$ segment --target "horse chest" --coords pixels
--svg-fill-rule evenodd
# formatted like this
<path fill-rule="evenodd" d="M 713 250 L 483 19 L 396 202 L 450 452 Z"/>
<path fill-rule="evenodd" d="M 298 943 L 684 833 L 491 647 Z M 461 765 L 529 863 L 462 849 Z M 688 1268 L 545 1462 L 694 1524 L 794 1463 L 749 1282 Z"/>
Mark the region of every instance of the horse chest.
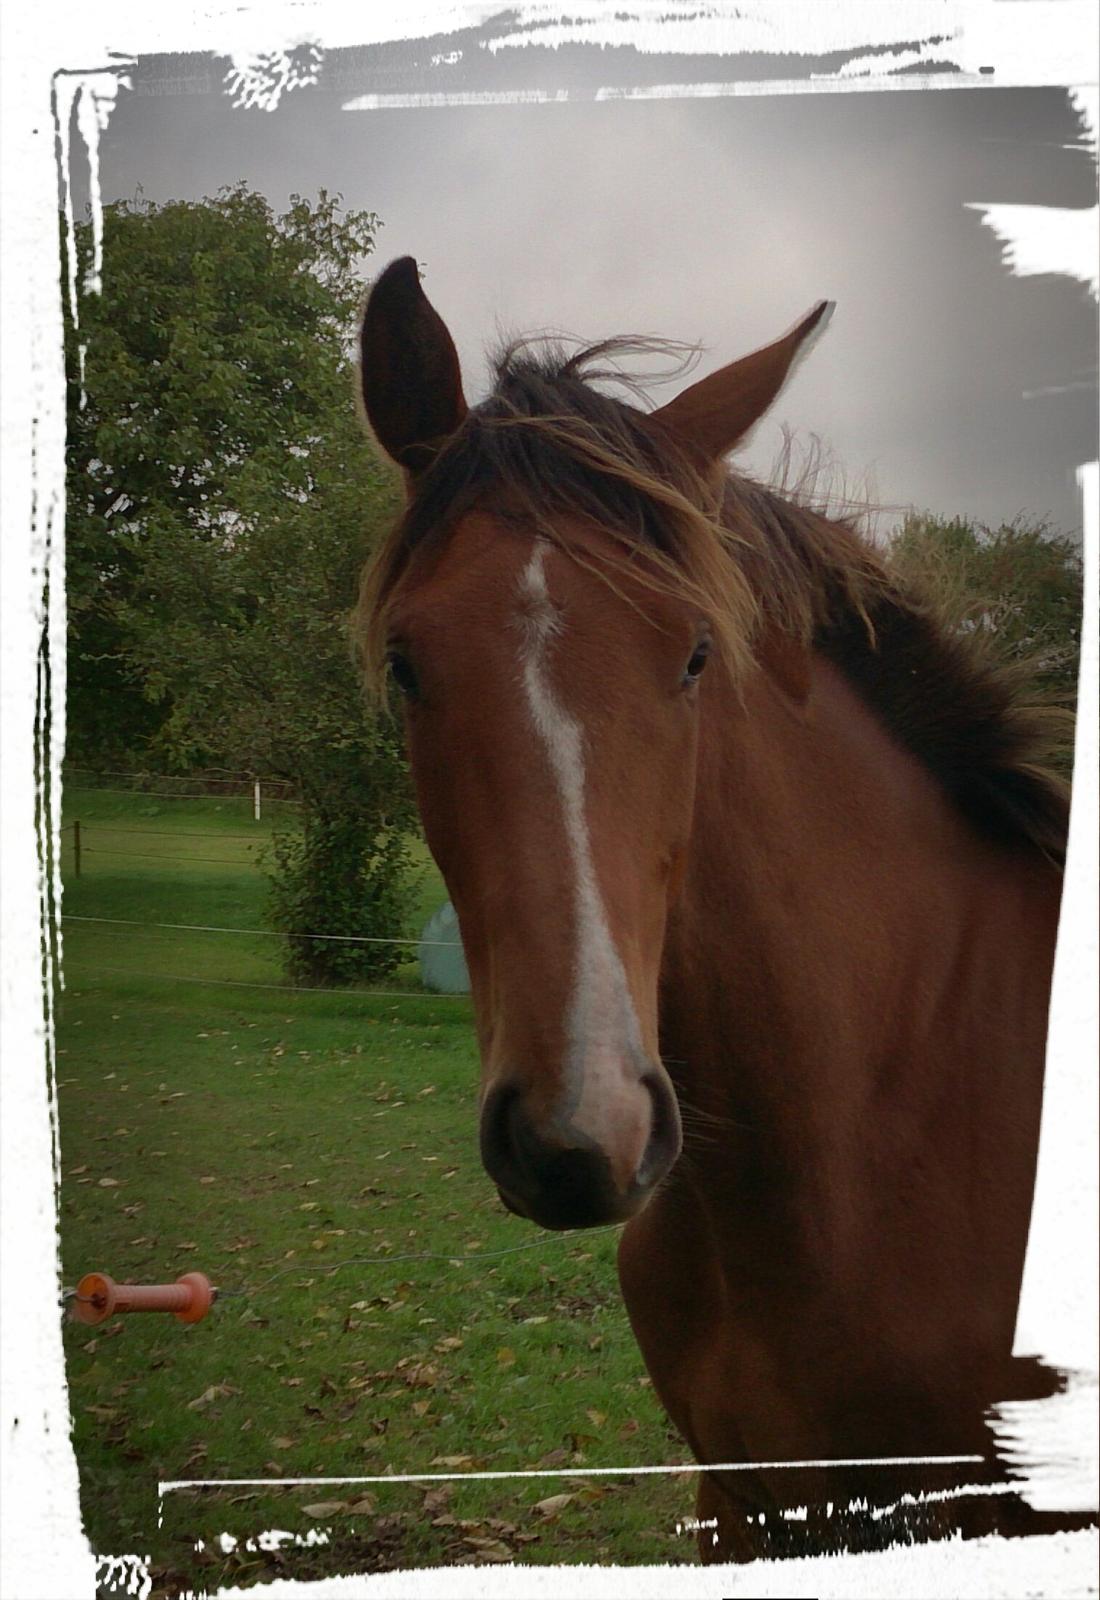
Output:
<path fill-rule="evenodd" d="M 625 1230 L 619 1252 L 620 1279 L 631 1324 L 659 1399 L 699 1460 L 715 1462 L 810 1456 L 822 1453 L 826 1439 L 823 1421 L 806 1408 L 781 1352 L 784 1342 L 775 1323 L 789 1320 L 763 1297 L 735 1304 L 711 1250 L 705 1222 L 675 1200 L 662 1196 Z"/>

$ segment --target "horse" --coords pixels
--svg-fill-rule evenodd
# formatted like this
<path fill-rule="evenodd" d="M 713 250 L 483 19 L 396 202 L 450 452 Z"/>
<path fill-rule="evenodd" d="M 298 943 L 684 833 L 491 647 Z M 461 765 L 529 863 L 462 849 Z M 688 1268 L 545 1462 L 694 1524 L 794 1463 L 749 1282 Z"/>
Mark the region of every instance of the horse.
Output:
<path fill-rule="evenodd" d="M 1047 1017 L 1068 817 L 1068 787 L 1050 764 L 1056 722 L 981 645 L 904 586 L 858 523 L 739 473 L 726 461 L 774 401 L 832 313 L 823 300 L 779 340 L 698 380 L 655 410 L 610 393 L 607 379 L 639 341 L 610 340 L 573 354 L 520 341 L 501 354 L 488 398 L 468 407 L 454 343 L 408 257 L 388 265 L 371 287 L 359 327 L 360 403 L 371 432 L 405 479 L 404 509 L 365 569 L 357 617 L 367 682 L 399 698 L 423 830 L 457 913 L 469 971 L 481 1065 L 478 1127 L 482 1162 L 508 1210 L 551 1230 L 622 1223 L 617 1266 L 627 1313 L 658 1398 L 699 1463 L 698 1540 L 703 1560 L 742 1560 L 797 1548 L 809 1524 L 818 1547 L 872 1541 L 888 1500 L 913 1507 L 962 1495 L 990 1453 L 985 1408 L 1007 1393 L 1038 1146 Z"/>

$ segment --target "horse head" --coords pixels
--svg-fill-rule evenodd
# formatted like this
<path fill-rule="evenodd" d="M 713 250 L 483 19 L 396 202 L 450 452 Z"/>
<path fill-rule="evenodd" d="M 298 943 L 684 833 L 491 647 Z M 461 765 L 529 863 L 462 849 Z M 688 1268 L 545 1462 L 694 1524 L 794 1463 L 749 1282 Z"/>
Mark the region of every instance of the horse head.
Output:
<path fill-rule="evenodd" d="M 627 1219 L 643 1207 L 679 1157 L 682 1133 L 676 1094 L 660 1055 L 658 1009 L 664 935 L 691 845 L 702 702 L 736 648 L 737 594 L 727 593 L 729 563 L 712 560 L 714 583 L 699 569 L 712 545 L 723 457 L 760 418 L 829 308 L 823 302 L 783 340 L 705 378 L 650 415 L 591 393 L 567 360 L 556 371 L 518 366 L 479 407 L 466 406 L 455 345 L 406 257 L 383 272 L 368 298 L 361 331 L 362 399 L 373 434 L 406 477 L 406 513 L 368 576 L 363 609 L 371 647 L 401 696 L 409 755 L 425 834 L 458 914 L 471 982 L 481 1057 L 480 1138 L 483 1162 L 507 1207 L 549 1228 L 567 1228 Z"/>

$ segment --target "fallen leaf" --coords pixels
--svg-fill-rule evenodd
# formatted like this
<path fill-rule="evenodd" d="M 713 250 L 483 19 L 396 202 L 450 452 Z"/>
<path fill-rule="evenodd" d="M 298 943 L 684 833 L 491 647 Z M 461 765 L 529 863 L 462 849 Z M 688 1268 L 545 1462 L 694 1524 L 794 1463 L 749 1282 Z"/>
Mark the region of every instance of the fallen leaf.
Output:
<path fill-rule="evenodd" d="M 188 1403 L 187 1408 L 193 1410 L 203 1409 L 215 1401 L 241 1392 L 229 1384 L 214 1384 L 207 1388 L 200 1396 Z"/>
<path fill-rule="evenodd" d="M 588 1408 L 585 1413 L 594 1426 L 598 1428 L 602 1426 L 607 1419 L 605 1414 L 594 1408 Z"/>
<path fill-rule="evenodd" d="M 607 1487 L 600 1485 L 592 1485 L 588 1484 L 577 1491 L 577 1498 L 587 1504 L 605 1498 L 609 1491 Z"/>
<path fill-rule="evenodd" d="M 514 1561 L 514 1552 L 499 1540 L 474 1536 L 466 1536 L 463 1542 L 485 1559 L 493 1561 Z"/>
<path fill-rule="evenodd" d="M 516 1357 L 514 1350 L 508 1347 L 501 1347 L 496 1353 L 496 1360 L 499 1365 L 504 1366 L 509 1366 L 515 1363 Z"/>
<path fill-rule="evenodd" d="M 339 1500 L 335 1501 L 325 1501 L 301 1507 L 305 1515 L 315 1518 L 324 1518 L 335 1515 L 348 1509 L 348 1504 L 344 1501 Z"/>
<path fill-rule="evenodd" d="M 557 1516 L 576 1496 L 572 1493 L 561 1493 L 546 1498 L 534 1504 L 533 1509 L 548 1520 Z"/>
<path fill-rule="evenodd" d="M 98 1186 L 106 1188 L 121 1186 L 120 1180 L 108 1177 L 105 1177 L 98 1180 Z"/>
<path fill-rule="evenodd" d="M 428 1387 L 435 1388 L 440 1380 L 440 1370 L 430 1363 L 422 1363 L 412 1367 L 404 1373 L 404 1380 L 408 1386 L 416 1388 Z"/>

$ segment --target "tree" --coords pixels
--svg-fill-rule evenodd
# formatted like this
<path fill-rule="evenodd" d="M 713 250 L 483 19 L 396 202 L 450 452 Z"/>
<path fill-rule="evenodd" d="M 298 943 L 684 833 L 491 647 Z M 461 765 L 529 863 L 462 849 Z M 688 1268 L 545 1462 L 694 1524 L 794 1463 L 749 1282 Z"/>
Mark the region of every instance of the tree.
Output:
<path fill-rule="evenodd" d="M 991 529 L 966 519 L 950 519 L 927 514 L 908 516 L 890 543 L 893 568 L 934 594 L 958 627 L 989 634 L 999 657 L 1018 662 L 1045 697 L 1071 708 L 1076 699 L 1083 601 L 1083 568 L 1080 548 L 1073 540 L 1054 534 L 1045 520 L 1020 518 Z"/>
<path fill-rule="evenodd" d="M 70 753 L 101 762 L 109 756 L 181 770 L 210 761 L 291 779 L 302 798 L 301 833 L 284 835 L 275 851 L 272 914 L 285 932 L 344 935 L 346 942 L 288 937 L 291 975 L 302 981 L 338 981 L 390 971 L 399 957 L 394 947 L 350 941 L 402 932 L 407 835 L 414 813 L 395 727 L 364 708 L 346 623 L 373 532 L 395 512 L 394 479 L 368 449 L 355 419 L 349 338 L 378 221 L 370 212 L 341 212 L 338 198 L 321 193 L 315 206 L 295 196 L 286 215 L 275 216 L 263 198 L 239 186 L 202 203 L 122 204 L 106 208 L 103 294 L 83 299 L 79 337 L 87 342 L 82 383 L 72 331 L 69 422 Z"/>

